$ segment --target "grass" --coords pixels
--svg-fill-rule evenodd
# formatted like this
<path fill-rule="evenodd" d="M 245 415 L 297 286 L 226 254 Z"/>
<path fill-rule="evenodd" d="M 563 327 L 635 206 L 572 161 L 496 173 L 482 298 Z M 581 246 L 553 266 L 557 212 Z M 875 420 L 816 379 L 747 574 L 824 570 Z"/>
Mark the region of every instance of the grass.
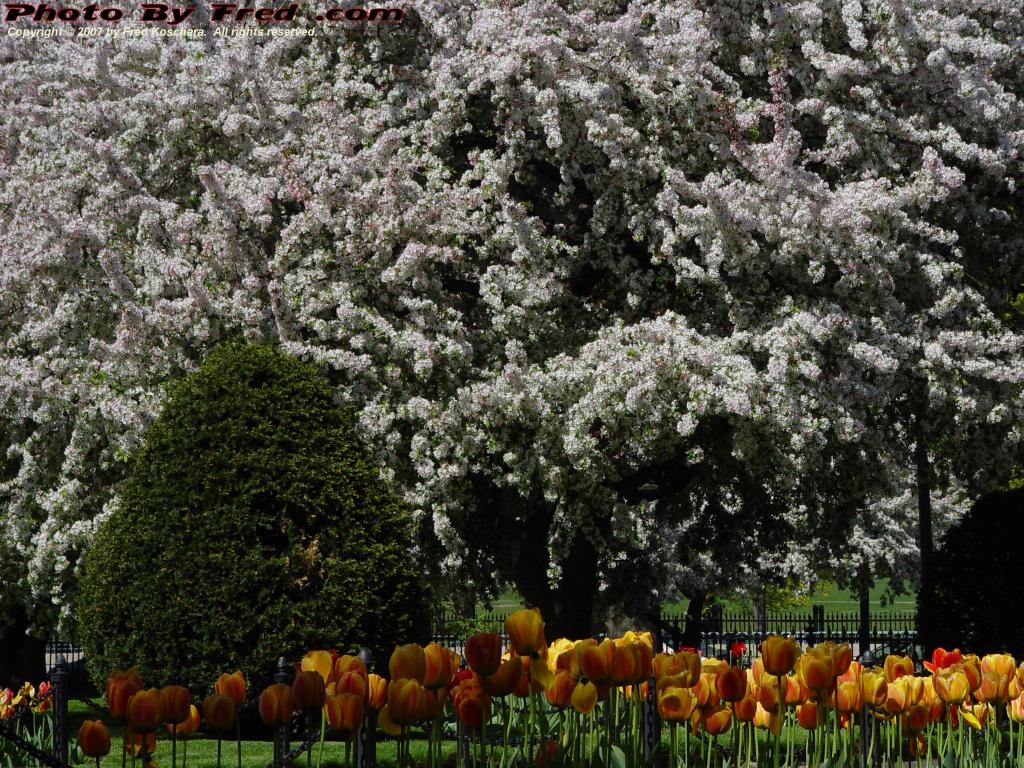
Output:
<path fill-rule="evenodd" d="M 823 605 L 827 613 L 847 613 L 859 611 L 859 594 L 840 588 L 827 582 L 820 582 L 809 597 L 785 599 L 785 604 L 778 606 L 769 605 L 769 611 L 809 612 L 812 605 Z M 888 611 L 911 612 L 916 610 L 916 595 L 912 593 L 889 594 L 889 582 L 881 578 L 870 590 L 870 603 L 872 612 Z M 490 609 L 482 605 L 478 607 L 478 613 L 509 613 L 524 606 L 522 600 L 516 590 L 506 590 L 493 601 Z M 751 601 L 734 596 L 722 596 L 718 599 L 726 612 L 751 611 L 753 607 Z M 685 600 L 663 604 L 663 612 L 670 614 L 684 614 L 689 601 Z"/>

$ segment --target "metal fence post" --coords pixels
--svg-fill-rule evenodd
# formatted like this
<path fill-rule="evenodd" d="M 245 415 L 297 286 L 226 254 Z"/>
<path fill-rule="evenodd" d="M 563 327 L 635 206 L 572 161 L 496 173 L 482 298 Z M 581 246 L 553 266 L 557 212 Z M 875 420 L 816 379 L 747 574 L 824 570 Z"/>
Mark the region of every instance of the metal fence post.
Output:
<path fill-rule="evenodd" d="M 660 755 L 655 754 L 661 740 L 661 727 L 657 709 L 656 690 L 656 679 L 652 675 L 648 679 L 648 690 L 642 706 L 643 728 L 643 764 L 651 764 L 652 755 L 654 755 L 653 765 L 658 766 L 660 762 Z"/>
<path fill-rule="evenodd" d="M 65 657 L 60 655 L 54 669 L 50 674 L 53 712 L 53 753 L 55 758 L 62 763 L 67 764 L 69 752 L 68 711 L 68 669 Z"/>
<path fill-rule="evenodd" d="M 285 768 L 290 747 L 290 729 L 291 723 L 289 717 L 289 721 L 275 729 L 275 746 L 276 752 L 274 761 L 278 768 Z M 275 683 L 291 685 L 291 671 L 284 657 L 278 658 L 277 670 L 274 676 Z"/>
<path fill-rule="evenodd" d="M 376 768 L 376 735 L 377 715 L 376 711 L 368 711 L 355 735 L 356 759 L 356 768 Z M 358 656 L 363 662 L 368 674 L 373 668 L 374 658 L 371 650 L 365 646 L 360 648 Z"/>

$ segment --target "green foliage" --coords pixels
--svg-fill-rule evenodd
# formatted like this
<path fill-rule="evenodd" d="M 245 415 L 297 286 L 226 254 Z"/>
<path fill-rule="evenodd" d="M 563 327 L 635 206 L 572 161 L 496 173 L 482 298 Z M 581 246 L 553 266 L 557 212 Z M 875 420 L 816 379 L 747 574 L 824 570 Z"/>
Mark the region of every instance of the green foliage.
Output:
<path fill-rule="evenodd" d="M 219 672 L 243 669 L 253 688 L 268 681 L 279 655 L 293 660 L 308 648 L 355 648 L 364 643 L 385 661 L 395 642 L 423 640 L 429 630 L 428 605 L 417 570 L 408 555 L 409 515 L 356 438 L 351 415 L 333 402 L 330 388 L 317 369 L 266 346 L 231 343 L 213 352 L 199 370 L 171 388 L 164 410 L 147 435 L 121 491 L 121 506 L 100 529 L 83 565 L 77 615 L 91 675 L 99 682 L 113 669 L 137 666 L 147 684 L 182 683 L 196 693 L 208 691 Z"/>
<path fill-rule="evenodd" d="M 1024 617 L 1016 607 L 1024 603 L 1024 581 L 1014 578 L 1019 560 L 1014 544 L 1018 539 L 1021 516 L 1024 512 L 1024 489 L 992 493 L 980 499 L 960 522 L 948 530 L 935 554 L 934 588 L 929 594 L 921 593 L 922 604 L 930 601 L 929 614 L 936 616 L 935 643 L 948 648 L 959 647 L 966 652 L 985 653 L 1007 651 L 1018 657 L 1024 656 Z"/>

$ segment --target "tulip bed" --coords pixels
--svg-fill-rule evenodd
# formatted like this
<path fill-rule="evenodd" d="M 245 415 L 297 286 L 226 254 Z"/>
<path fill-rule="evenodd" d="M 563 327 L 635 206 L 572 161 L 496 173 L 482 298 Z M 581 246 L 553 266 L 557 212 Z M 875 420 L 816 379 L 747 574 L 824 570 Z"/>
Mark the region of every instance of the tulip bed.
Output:
<path fill-rule="evenodd" d="M 455 718 L 471 741 L 456 759 L 479 768 L 546 767 L 639 768 L 657 759 L 672 768 L 705 766 L 858 765 L 865 750 L 887 764 L 982 766 L 1022 765 L 1024 710 L 1024 666 L 1005 653 L 980 657 L 937 649 L 926 664 L 928 676 L 917 676 L 910 657 L 889 655 L 881 667 L 865 668 L 852 658 L 850 645 L 825 642 L 803 651 L 793 638 L 768 637 L 749 669 L 737 665 L 746 648 L 734 647 L 728 660 L 704 658 L 691 649 L 654 654 L 650 634 L 630 632 L 617 639 L 546 642 L 541 613 L 526 609 L 514 612 L 505 623 L 511 646 L 505 650 L 497 633 L 477 633 L 466 639 L 465 660 L 440 644 L 397 646 L 389 661 L 389 679 L 368 672 L 360 658 L 325 650 L 310 650 L 296 665 L 292 684 L 274 683 L 259 694 L 258 709 L 263 722 L 277 729 L 301 713 L 320 736 L 304 760 L 322 765 L 325 736 L 332 731 L 344 740 L 344 766 L 352 763 L 351 738 L 362 727 L 378 728 L 394 737 L 396 768 L 437 768 L 453 760 L 442 751 L 445 721 Z M 149 762 L 155 749 L 155 732 L 162 724 L 172 738 L 171 766 L 177 768 L 177 740 L 197 731 L 201 716 L 188 691 L 178 686 L 145 690 L 136 672 L 113 673 L 106 686 L 111 719 L 124 721 L 123 754 Z M 200 708 L 208 731 L 238 738 L 236 710 L 247 699 L 243 673 L 222 674 Z M 82 753 L 98 759 L 110 751 L 111 736 L 101 721 L 85 721 L 78 737 Z M 413 733 L 426 734 L 426 749 L 416 756 L 411 746 Z M 645 736 L 644 717 L 657 711 L 657 730 Z M 217 765 L 223 762 L 218 740 Z"/>

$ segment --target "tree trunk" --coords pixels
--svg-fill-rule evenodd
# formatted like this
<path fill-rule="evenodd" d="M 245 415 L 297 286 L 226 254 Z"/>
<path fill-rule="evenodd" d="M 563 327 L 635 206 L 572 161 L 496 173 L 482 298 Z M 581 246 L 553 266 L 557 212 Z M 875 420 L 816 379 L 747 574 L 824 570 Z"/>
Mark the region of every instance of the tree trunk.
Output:
<path fill-rule="evenodd" d="M 859 650 L 859 656 L 863 657 L 870 647 L 870 573 L 866 562 L 862 562 L 858 576 L 860 617 L 858 638 Z"/>
<path fill-rule="evenodd" d="M 596 551 L 590 540 L 580 533 L 574 537 L 567 557 L 563 563 L 561 580 L 554 587 L 548 582 L 547 573 L 549 564 L 548 549 L 548 526 L 539 524 L 526 526 L 527 534 L 522 541 L 514 573 L 515 585 L 528 605 L 539 608 L 545 620 L 545 636 L 549 642 L 559 637 L 582 638 L 590 636 L 593 629 L 593 614 L 597 588 Z"/>
<path fill-rule="evenodd" d="M 926 656 L 934 644 L 934 609 L 932 596 L 933 584 L 933 547 L 932 514 L 930 494 L 930 466 L 924 418 L 926 406 L 922 405 L 916 417 L 915 452 L 915 464 L 918 499 L 918 513 L 920 568 L 920 579 L 918 597 L 918 621 L 919 641 Z"/>
<path fill-rule="evenodd" d="M 702 623 L 702 618 L 707 598 L 707 590 L 698 590 L 689 595 L 689 600 L 686 617 L 686 621 L 680 644 L 683 647 L 699 648 Z"/>
<path fill-rule="evenodd" d="M 14 608 L 12 620 L 0 636 L 0 688 L 9 687 L 15 690 L 27 681 L 37 686 L 45 677 L 45 641 L 28 635 L 29 619 L 23 607 Z"/>

